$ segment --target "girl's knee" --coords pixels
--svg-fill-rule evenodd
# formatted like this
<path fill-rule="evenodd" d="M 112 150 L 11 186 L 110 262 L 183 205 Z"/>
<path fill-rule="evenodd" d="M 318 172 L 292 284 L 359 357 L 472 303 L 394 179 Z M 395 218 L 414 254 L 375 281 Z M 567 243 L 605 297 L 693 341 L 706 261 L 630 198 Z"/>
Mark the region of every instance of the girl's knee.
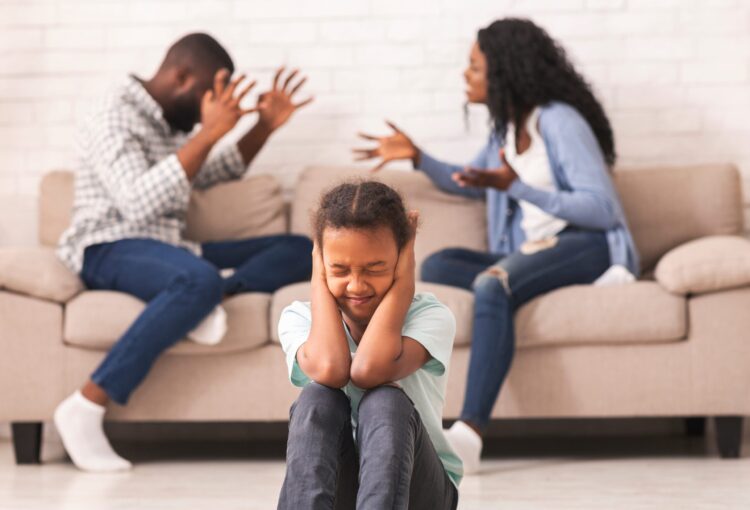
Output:
<path fill-rule="evenodd" d="M 413 408 L 413 404 L 407 395 L 401 388 L 391 385 L 386 384 L 367 390 L 361 400 L 359 406 L 359 413 L 360 419 L 366 418 L 368 413 L 381 413 L 386 411 L 391 412 L 398 410 L 411 411 Z"/>
<path fill-rule="evenodd" d="M 323 416 L 344 417 L 348 418 L 350 415 L 350 404 L 348 398 L 341 389 L 332 388 L 313 382 L 305 386 L 297 399 L 292 406 L 291 413 L 293 415 L 299 413 L 318 413 Z"/>

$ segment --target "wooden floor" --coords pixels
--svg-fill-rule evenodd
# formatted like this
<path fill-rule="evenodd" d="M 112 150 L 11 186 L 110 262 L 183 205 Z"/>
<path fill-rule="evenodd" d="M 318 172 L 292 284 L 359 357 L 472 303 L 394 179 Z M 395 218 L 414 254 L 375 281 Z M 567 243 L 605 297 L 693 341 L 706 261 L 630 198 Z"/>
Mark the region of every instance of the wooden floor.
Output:
<path fill-rule="evenodd" d="M 720 460 L 712 447 L 713 437 L 704 438 L 670 437 L 534 438 L 495 440 L 489 447 L 491 455 L 484 460 L 482 475 L 466 478 L 461 486 L 459 508 L 465 510 L 512 509 L 595 509 L 600 510 L 667 509 L 750 509 L 750 438 L 746 438 L 743 448 L 746 457 L 737 460 Z M 247 442 L 212 442 L 121 443 L 116 447 L 136 464 L 135 470 L 127 474 L 99 475 L 79 472 L 65 459 L 58 441 L 49 440 L 44 443 L 43 465 L 19 466 L 14 465 L 11 442 L 0 440 L 0 509 L 68 509 L 73 510 L 146 509 L 274 509 L 284 473 L 283 444 L 252 445 Z"/>

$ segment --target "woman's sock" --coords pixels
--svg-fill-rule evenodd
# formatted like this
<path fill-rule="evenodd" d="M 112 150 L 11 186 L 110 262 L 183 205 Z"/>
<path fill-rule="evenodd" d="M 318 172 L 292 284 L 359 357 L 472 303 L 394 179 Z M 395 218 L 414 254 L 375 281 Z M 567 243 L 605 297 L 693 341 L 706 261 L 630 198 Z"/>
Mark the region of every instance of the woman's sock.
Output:
<path fill-rule="evenodd" d="M 227 316 L 226 312 L 222 306 L 218 305 L 198 326 L 187 334 L 188 339 L 202 345 L 216 345 L 222 340 L 227 330 Z"/>
<path fill-rule="evenodd" d="M 103 419 L 105 408 L 85 398 L 79 391 L 76 392 L 59 404 L 54 414 L 54 421 L 66 450 L 74 464 L 81 470 L 95 472 L 107 472 L 127 470 L 132 468 L 131 463 L 118 455 L 112 448 L 103 431 Z"/>
<path fill-rule="evenodd" d="M 462 421 L 456 421 L 450 429 L 444 431 L 447 440 L 455 452 L 463 462 L 464 475 L 470 475 L 478 473 L 480 468 L 480 461 L 482 446 L 482 440 L 480 435 L 469 426 Z"/>

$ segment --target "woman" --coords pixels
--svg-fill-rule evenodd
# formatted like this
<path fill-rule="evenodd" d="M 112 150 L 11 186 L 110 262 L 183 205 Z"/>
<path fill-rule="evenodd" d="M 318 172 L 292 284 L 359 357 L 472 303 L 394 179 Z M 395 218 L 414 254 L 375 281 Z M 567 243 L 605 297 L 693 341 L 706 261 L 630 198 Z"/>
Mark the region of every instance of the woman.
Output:
<path fill-rule="evenodd" d="M 639 272 L 639 259 L 610 175 L 615 156 L 612 130 L 603 109 L 580 74 L 576 72 L 562 48 L 543 30 L 529 20 L 507 18 L 496 21 L 479 32 L 464 75 L 468 102 L 487 105 L 494 127 L 485 146 L 467 168 L 439 162 L 419 149 L 405 134 L 390 123 L 396 134 L 385 137 L 361 136 L 378 142 L 377 148 L 357 150 L 361 159 L 383 158 L 377 168 L 392 160 L 408 159 L 444 191 L 486 200 L 487 208 L 489 253 L 457 248 L 447 249 L 431 255 L 422 266 L 422 280 L 472 289 L 475 297 L 471 352 L 465 398 L 460 418 L 446 434 L 463 461 L 465 474 L 478 472 L 484 431 L 515 352 L 513 312 L 536 296 L 566 285 L 594 283 L 606 284 L 632 281 Z"/>
<path fill-rule="evenodd" d="M 283 311 L 278 328 L 292 383 L 304 388 L 291 410 L 287 451 L 287 470 L 278 505 L 280 509 L 399 509 L 456 509 L 457 487 L 462 475 L 461 463 L 444 436 L 441 423 L 446 377 L 456 326 L 451 312 L 430 293 L 415 294 L 414 240 L 416 231 L 416 215 L 408 216 L 399 194 L 384 184 L 373 181 L 339 185 L 323 197 L 314 222 L 313 272 L 310 303 L 294 302 Z"/>

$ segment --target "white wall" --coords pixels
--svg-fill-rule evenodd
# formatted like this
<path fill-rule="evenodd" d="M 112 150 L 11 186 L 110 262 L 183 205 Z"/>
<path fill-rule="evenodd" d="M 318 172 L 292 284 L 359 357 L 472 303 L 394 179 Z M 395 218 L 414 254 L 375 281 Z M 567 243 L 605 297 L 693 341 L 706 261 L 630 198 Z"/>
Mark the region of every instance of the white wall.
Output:
<path fill-rule="evenodd" d="M 498 17 L 514 15 L 530 16 L 559 39 L 594 85 L 613 122 L 622 165 L 659 163 L 736 162 L 750 183 L 750 0 L 298 0 L 250 1 L 214 0 L 96 1 L 74 0 L 0 1 L 0 245 L 35 243 L 35 196 L 40 176 L 49 169 L 72 167 L 74 125 L 82 119 L 92 100 L 130 71 L 148 78 L 170 43 L 186 31 L 208 30 L 229 49 L 239 68 L 267 84 L 276 64 L 300 66 L 311 76 L 307 89 L 318 99 L 279 133 L 257 160 L 253 170 L 279 174 L 289 186 L 300 168 L 310 163 L 348 164 L 357 129 L 381 131 L 384 116 L 396 121 L 423 146 L 438 155 L 463 162 L 482 144 L 486 133 L 486 115 L 480 108 L 472 111 L 472 131 L 465 133 L 462 116 L 463 88 L 461 73 L 476 30 Z"/>

